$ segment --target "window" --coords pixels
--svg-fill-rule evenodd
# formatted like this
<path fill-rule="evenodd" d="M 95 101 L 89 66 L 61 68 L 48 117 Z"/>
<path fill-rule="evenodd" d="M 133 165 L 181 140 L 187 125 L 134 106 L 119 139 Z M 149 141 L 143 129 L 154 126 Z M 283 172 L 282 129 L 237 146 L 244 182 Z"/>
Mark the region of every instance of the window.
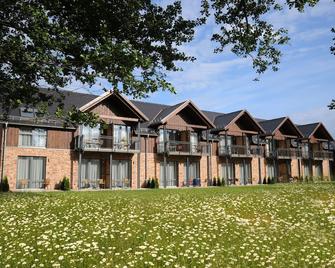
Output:
<path fill-rule="evenodd" d="M 80 187 L 83 188 L 94 188 L 98 187 L 99 180 L 101 179 L 100 176 L 101 165 L 100 160 L 96 159 L 83 159 L 81 165 L 81 183 Z"/>
<path fill-rule="evenodd" d="M 219 146 L 220 154 L 225 154 L 223 153 L 231 154 L 231 147 L 233 143 L 233 141 L 232 136 L 228 136 L 226 137 L 220 137 Z M 227 144 L 227 149 L 226 147 Z"/>
<path fill-rule="evenodd" d="M 29 188 L 36 189 L 41 188 L 44 186 L 45 178 L 46 162 L 46 158 L 44 157 L 18 157 L 17 183 L 17 188 L 20 189 Z"/>
<path fill-rule="evenodd" d="M 177 173 L 178 175 L 177 168 L 177 162 L 167 162 L 166 167 L 166 187 L 178 186 L 177 185 Z M 165 186 L 164 181 L 164 164 L 162 161 L 160 164 L 160 187 L 164 187 Z"/>
<path fill-rule="evenodd" d="M 189 164 L 189 169 L 187 173 L 187 165 L 185 162 L 184 169 L 184 180 L 186 185 L 195 185 L 198 183 L 193 180 L 195 179 L 199 179 L 200 177 L 200 163 L 198 162 L 192 162 L 190 163 Z"/>
<path fill-rule="evenodd" d="M 112 187 L 121 188 L 129 188 L 131 185 L 131 173 L 130 168 L 131 166 L 130 161 L 126 160 L 113 160 L 112 163 Z"/>
<path fill-rule="evenodd" d="M 20 129 L 19 136 L 19 146 L 26 147 L 39 147 L 46 148 L 47 132 L 45 129 L 36 128 L 34 129 Z"/>

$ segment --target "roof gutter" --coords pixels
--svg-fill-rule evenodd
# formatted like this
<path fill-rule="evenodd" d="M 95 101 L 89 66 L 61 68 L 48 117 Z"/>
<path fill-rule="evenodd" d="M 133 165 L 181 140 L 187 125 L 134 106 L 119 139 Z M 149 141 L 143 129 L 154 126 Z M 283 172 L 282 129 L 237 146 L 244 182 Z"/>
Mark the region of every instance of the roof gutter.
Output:
<path fill-rule="evenodd" d="M 4 123 L 4 125 L 3 134 L 1 142 L 1 168 L 0 181 L 2 182 L 4 177 L 5 167 L 5 154 L 7 139 L 8 121 Z"/>

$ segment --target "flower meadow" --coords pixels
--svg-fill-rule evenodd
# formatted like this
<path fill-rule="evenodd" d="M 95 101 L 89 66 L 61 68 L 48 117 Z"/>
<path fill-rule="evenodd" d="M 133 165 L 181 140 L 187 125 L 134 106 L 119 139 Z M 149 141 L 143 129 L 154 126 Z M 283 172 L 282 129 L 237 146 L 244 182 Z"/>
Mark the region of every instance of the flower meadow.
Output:
<path fill-rule="evenodd" d="M 12 193 L 0 195 L 0 267 L 185 267 L 335 267 L 335 183 L 324 184 L 298 184 L 234 187 L 125 191 L 60 192 L 28 193 Z"/>

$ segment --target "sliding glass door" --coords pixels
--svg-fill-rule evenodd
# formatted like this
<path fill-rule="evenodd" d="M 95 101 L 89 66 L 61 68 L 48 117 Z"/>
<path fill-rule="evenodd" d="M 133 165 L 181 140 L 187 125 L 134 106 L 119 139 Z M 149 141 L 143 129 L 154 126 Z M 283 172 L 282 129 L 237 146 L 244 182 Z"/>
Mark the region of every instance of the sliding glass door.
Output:
<path fill-rule="evenodd" d="M 243 185 L 247 185 L 251 180 L 251 163 L 249 162 L 239 163 L 240 169 L 240 184 Z"/>
<path fill-rule="evenodd" d="M 220 167 L 220 174 L 221 178 L 224 178 L 225 183 L 229 184 L 233 184 L 235 179 L 234 165 L 232 164 L 234 163 L 222 163 Z"/>
<path fill-rule="evenodd" d="M 99 182 L 101 178 L 101 163 L 99 159 L 84 159 L 82 160 L 81 169 L 81 183 L 80 188 L 98 188 L 99 186 Z"/>
<path fill-rule="evenodd" d="M 112 187 L 115 188 L 130 188 L 131 186 L 131 177 L 130 162 L 127 160 L 113 160 L 112 163 Z"/>
<path fill-rule="evenodd" d="M 46 165 L 46 157 L 18 157 L 17 182 L 17 189 L 23 189 L 27 188 L 34 189 L 38 189 L 43 188 L 45 183 Z"/>
<path fill-rule="evenodd" d="M 187 171 L 187 165 L 185 162 L 184 169 L 184 176 L 185 186 L 197 186 L 200 184 L 200 180 L 198 180 L 200 177 L 200 163 L 198 162 L 190 162 L 189 164 L 189 168 Z"/>
<path fill-rule="evenodd" d="M 178 178 L 177 162 L 167 162 L 166 167 L 166 187 L 173 187 L 177 186 L 177 176 Z M 160 164 L 160 187 L 164 187 L 165 186 L 164 181 L 164 164 L 162 161 Z"/>

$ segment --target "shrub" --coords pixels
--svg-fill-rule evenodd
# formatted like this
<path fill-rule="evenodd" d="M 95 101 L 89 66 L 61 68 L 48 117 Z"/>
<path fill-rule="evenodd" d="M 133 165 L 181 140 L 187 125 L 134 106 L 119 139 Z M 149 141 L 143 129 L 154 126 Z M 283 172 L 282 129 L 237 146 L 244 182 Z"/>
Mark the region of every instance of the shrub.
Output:
<path fill-rule="evenodd" d="M 218 176 L 217 181 L 217 186 L 219 186 L 220 188 L 221 184 L 221 180 Z"/>
<path fill-rule="evenodd" d="M 154 188 L 159 188 L 159 182 L 157 178 L 155 178 L 154 181 Z"/>
<path fill-rule="evenodd" d="M 221 185 L 222 187 L 225 186 L 225 179 L 223 177 L 221 180 Z"/>
<path fill-rule="evenodd" d="M 150 181 L 150 187 L 148 187 L 152 189 L 155 188 L 155 182 L 153 178 L 151 178 Z"/>
<path fill-rule="evenodd" d="M 69 177 L 68 179 L 65 175 L 60 184 L 60 189 L 64 191 L 69 191 L 70 189 L 70 182 Z"/>
<path fill-rule="evenodd" d="M 213 186 L 217 186 L 217 180 L 215 176 L 213 179 Z"/>
<path fill-rule="evenodd" d="M 4 192 L 8 192 L 9 190 L 9 185 L 7 176 L 5 176 L 1 182 L 0 185 L 0 191 Z"/>

